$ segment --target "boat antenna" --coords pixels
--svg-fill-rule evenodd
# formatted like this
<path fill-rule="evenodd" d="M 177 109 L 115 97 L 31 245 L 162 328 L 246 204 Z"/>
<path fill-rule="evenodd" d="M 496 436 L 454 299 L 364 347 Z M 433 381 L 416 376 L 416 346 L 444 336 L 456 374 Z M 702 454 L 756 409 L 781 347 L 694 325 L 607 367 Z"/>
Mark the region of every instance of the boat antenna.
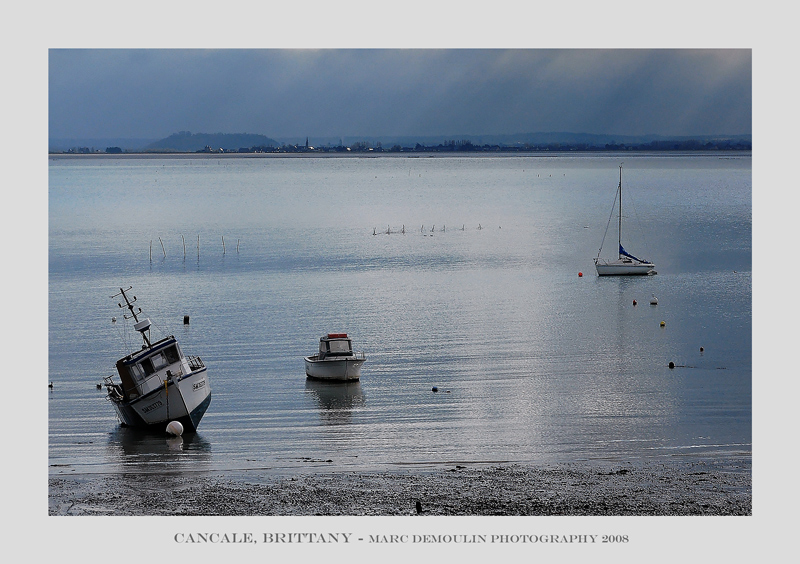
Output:
<path fill-rule="evenodd" d="M 124 307 L 121 302 L 117 304 L 121 308 L 127 307 L 131 315 L 123 314 L 124 319 L 134 319 L 135 323 L 134 328 L 139 331 L 146 345 L 150 348 L 151 344 L 147 334 L 145 332 L 149 329 L 150 325 L 149 319 L 146 319 L 140 322 L 137 315 L 137 314 L 142 313 L 141 307 L 135 309 L 133 305 L 137 299 L 135 295 L 131 301 L 125 293 L 133 288 L 130 285 L 129 288 L 125 290 L 120 287 L 120 293 L 110 296 L 114 298 L 121 295 L 125 302 Z"/>

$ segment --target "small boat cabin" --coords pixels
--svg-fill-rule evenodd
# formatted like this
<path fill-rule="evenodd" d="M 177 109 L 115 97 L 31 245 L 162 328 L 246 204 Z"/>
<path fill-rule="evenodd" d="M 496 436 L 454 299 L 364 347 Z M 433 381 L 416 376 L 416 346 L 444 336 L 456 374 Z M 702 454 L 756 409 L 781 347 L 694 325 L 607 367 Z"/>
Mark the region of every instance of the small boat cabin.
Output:
<path fill-rule="evenodd" d="M 320 361 L 331 357 L 353 356 L 352 344 L 352 340 L 348 337 L 347 333 L 328 333 L 327 335 L 320 338 L 319 353 L 318 357 Z"/>
<path fill-rule="evenodd" d="M 122 392 L 125 399 L 130 400 L 147 394 L 158 388 L 163 387 L 164 382 L 172 378 L 179 378 L 192 370 L 183 355 L 175 338 L 170 336 L 137 353 L 129 355 L 117 361 L 116 365 L 122 384 Z"/>

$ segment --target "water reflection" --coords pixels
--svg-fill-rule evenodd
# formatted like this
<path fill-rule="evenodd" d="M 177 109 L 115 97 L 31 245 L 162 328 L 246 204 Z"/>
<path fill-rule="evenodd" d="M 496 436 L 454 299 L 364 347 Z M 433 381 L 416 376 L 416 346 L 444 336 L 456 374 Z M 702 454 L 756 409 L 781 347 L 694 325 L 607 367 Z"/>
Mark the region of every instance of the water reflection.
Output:
<path fill-rule="evenodd" d="M 306 384 L 306 390 L 309 395 L 314 397 L 320 409 L 320 416 L 323 423 L 327 425 L 339 425 L 351 422 L 353 410 L 363 407 L 365 403 L 365 398 L 359 381 L 351 382 L 330 382 L 307 379 Z"/>
<path fill-rule="evenodd" d="M 181 232 L 165 215 L 149 215 L 145 224 L 121 225 L 108 220 L 109 186 L 121 183 L 146 198 L 153 183 L 153 160 L 87 161 L 75 159 L 50 167 L 49 379 L 55 383 L 48 404 L 51 472 L 132 470 L 138 464 L 162 467 L 265 465 L 274 458 L 355 459 L 364 464 L 393 463 L 399 451 L 408 460 L 587 458 L 611 452 L 652 457 L 653 445 L 748 444 L 751 437 L 751 388 L 750 161 L 660 155 L 631 157 L 653 187 L 637 201 L 648 246 L 644 254 L 658 262 L 657 277 L 596 277 L 593 264 L 609 207 L 604 177 L 619 164 L 609 156 L 504 159 L 369 159 L 236 159 L 217 169 L 206 159 L 159 160 L 176 169 L 155 203 L 162 210 L 188 196 L 197 201 L 197 214 L 210 228 L 188 234 L 185 260 Z M 215 369 L 218 393 L 199 437 L 139 437 L 125 428 L 111 438 L 113 411 L 94 389 L 96 376 L 76 377 L 69 367 L 84 366 L 83 374 L 104 374 L 118 344 L 116 332 L 98 332 L 114 313 L 104 297 L 122 271 L 128 283 L 156 297 L 155 307 Z M 359 385 L 306 382 L 301 361 L 321 324 L 334 321 L 359 332 L 364 350 L 371 351 L 368 406 Z M 335 214 L 307 216 L 308 202 L 323 200 L 333 190 L 371 220 L 358 226 Z M 226 214 L 237 217 L 234 239 L 243 238 L 239 254 L 230 245 L 223 261 L 220 229 Z M 163 236 L 167 257 L 147 262 L 147 240 Z M 236 193 L 220 201 L 218 187 L 235 177 Z M 282 187 L 300 178 L 306 188 L 286 196 Z M 394 234 L 372 237 L 373 225 L 390 224 Z M 92 311 L 78 326 L 69 311 Z M 207 323 L 185 304 L 201 304 Z M 336 287 L 336 300 L 308 299 L 327 295 Z M 282 353 L 264 356 L 265 343 Z M 668 369 L 669 361 L 696 368 Z M 654 292 L 660 298 L 657 307 L 647 303 Z M 191 326 L 180 323 L 186 313 L 193 315 Z M 404 222 L 407 234 L 394 233 Z M 549 174 L 554 166 L 567 174 Z"/>
<path fill-rule="evenodd" d="M 110 458 L 126 465 L 145 465 L 150 466 L 173 465 L 177 463 L 179 468 L 185 463 L 195 467 L 199 461 L 206 462 L 210 459 L 211 449 L 211 444 L 197 433 L 187 433 L 181 436 L 149 432 L 134 428 L 120 426 L 110 434 L 107 449 Z"/>

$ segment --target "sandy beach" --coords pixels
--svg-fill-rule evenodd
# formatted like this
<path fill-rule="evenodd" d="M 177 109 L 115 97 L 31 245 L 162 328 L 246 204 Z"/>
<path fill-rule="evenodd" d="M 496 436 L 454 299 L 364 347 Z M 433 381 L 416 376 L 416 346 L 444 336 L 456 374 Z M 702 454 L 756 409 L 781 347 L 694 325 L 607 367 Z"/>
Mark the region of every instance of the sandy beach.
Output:
<path fill-rule="evenodd" d="M 561 516 L 752 515 L 751 463 L 749 457 L 722 462 L 708 461 L 648 462 L 527 466 L 503 463 L 484 467 L 455 465 L 433 469 L 396 472 L 299 472 L 291 476 L 277 476 L 257 471 L 213 474 L 173 473 L 126 475 L 63 474 L 49 478 L 49 515 L 130 516 L 446 516 Z"/>

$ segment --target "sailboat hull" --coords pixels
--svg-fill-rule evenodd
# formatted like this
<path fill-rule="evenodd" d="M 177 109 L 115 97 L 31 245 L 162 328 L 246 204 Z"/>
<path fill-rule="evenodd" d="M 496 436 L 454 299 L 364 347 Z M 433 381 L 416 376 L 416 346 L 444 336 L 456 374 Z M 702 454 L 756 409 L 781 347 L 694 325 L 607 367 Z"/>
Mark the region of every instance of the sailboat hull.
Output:
<path fill-rule="evenodd" d="M 595 263 L 598 276 L 630 276 L 655 274 L 655 264 L 628 260 L 618 260 L 606 262 L 598 261 Z"/>

